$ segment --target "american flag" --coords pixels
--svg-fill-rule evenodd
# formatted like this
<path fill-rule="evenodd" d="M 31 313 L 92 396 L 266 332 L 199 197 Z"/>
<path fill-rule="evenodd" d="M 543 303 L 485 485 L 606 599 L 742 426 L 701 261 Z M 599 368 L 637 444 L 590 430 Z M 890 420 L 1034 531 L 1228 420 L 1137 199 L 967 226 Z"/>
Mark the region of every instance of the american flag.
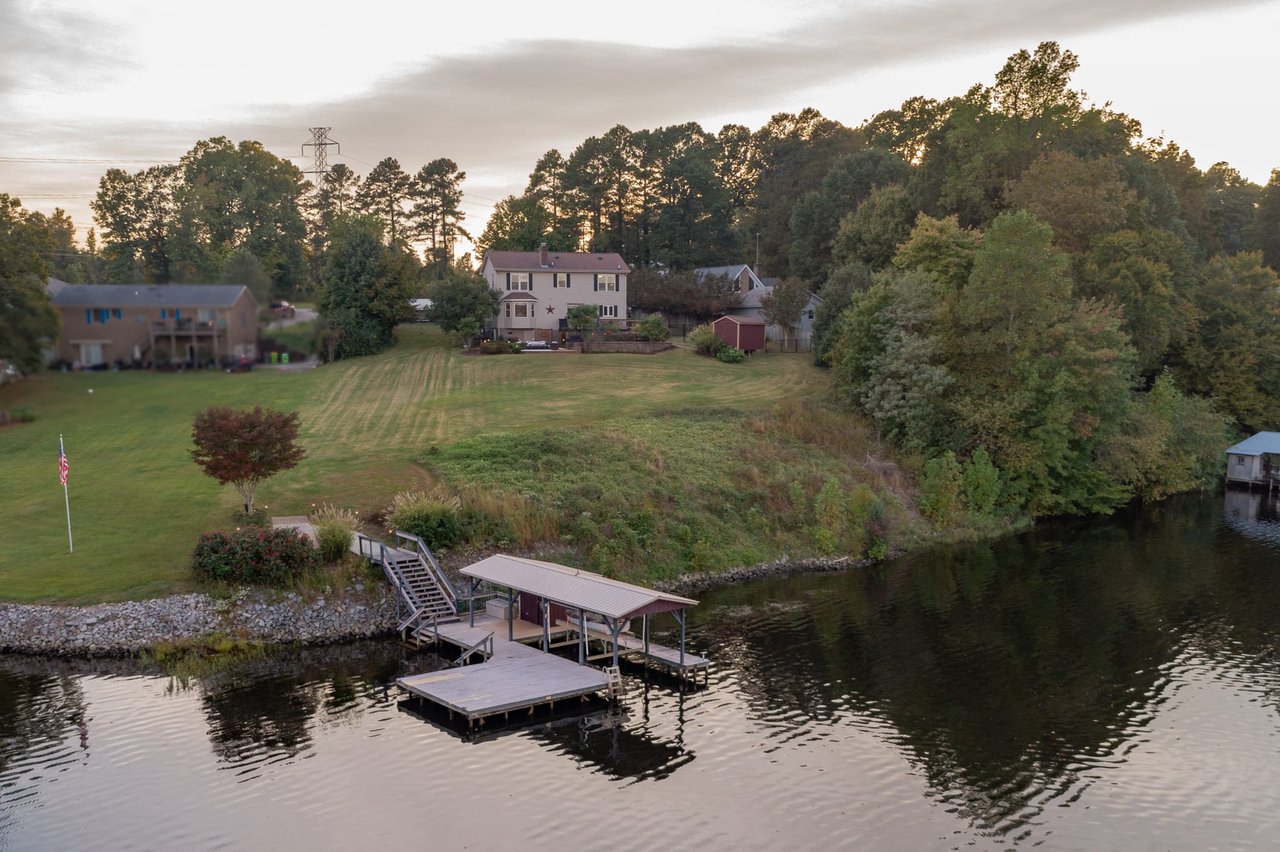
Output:
<path fill-rule="evenodd" d="M 67 458 L 65 454 L 65 450 L 60 447 L 59 468 L 59 473 L 60 483 L 63 487 L 67 487 L 68 481 L 69 467 Z"/>

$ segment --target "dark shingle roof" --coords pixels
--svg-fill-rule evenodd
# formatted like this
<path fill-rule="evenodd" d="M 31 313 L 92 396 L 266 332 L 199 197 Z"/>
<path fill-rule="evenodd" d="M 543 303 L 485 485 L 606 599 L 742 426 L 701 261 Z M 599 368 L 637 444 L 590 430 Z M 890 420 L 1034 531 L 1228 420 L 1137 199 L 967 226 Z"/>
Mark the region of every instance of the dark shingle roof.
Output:
<path fill-rule="evenodd" d="M 571 272 L 624 273 L 631 271 L 619 254 L 612 252 L 588 253 L 548 252 L 548 266 L 542 267 L 540 260 L 540 252 L 500 251 L 489 251 L 484 258 L 498 271 L 538 271 L 542 269 Z"/>
<path fill-rule="evenodd" d="M 247 288 L 243 285 L 226 284 L 118 285 L 87 285 L 65 284 L 58 288 L 49 288 L 52 303 L 58 307 L 226 307 L 232 305 Z"/>

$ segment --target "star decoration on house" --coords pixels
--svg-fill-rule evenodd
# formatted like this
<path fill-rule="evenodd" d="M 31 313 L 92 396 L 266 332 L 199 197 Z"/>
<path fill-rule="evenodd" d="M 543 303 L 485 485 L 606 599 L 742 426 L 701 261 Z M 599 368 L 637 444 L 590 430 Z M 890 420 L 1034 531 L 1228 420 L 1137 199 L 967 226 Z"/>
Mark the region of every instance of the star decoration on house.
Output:
<path fill-rule="evenodd" d="M 547 306 L 547 313 L 549 314 L 553 314 L 555 310 L 554 306 Z"/>

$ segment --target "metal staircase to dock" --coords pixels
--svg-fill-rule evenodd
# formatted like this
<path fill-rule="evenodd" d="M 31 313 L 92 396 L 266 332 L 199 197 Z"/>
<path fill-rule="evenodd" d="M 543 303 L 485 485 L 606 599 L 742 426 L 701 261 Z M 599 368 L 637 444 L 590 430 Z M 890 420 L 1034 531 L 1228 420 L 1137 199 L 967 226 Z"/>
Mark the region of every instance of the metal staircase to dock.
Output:
<path fill-rule="evenodd" d="M 382 568 L 388 580 L 396 590 L 401 617 L 398 629 L 404 639 L 417 645 L 434 624 L 458 620 L 457 593 L 424 541 L 419 536 L 396 530 L 395 546 L 358 533 L 352 549 Z"/>

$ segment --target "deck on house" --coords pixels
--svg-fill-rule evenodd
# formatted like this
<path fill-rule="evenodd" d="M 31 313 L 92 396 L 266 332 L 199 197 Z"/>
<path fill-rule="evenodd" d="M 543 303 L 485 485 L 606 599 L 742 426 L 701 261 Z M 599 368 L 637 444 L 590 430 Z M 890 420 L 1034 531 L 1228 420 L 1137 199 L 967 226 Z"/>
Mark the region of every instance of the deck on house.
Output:
<path fill-rule="evenodd" d="M 507 621 L 490 616 L 480 616 L 474 628 L 463 621 L 440 624 L 424 629 L 423 638 L 430 636 L 465 650 L 492 638 L 491 652 L 485 662 L 397 679 L 397 684 L 410 693 L 460 714 L 472 722 L 488 716 L 539 706 L 603 691 L 610 685 L 607 672 L 537 650 L 519 640 L 540 640 L 543 635 L 542 626 L 515 619 L 516 642 L 508 640 Z M 563 627 L 552 630 L 553 637 L 564 636 Z"/>

